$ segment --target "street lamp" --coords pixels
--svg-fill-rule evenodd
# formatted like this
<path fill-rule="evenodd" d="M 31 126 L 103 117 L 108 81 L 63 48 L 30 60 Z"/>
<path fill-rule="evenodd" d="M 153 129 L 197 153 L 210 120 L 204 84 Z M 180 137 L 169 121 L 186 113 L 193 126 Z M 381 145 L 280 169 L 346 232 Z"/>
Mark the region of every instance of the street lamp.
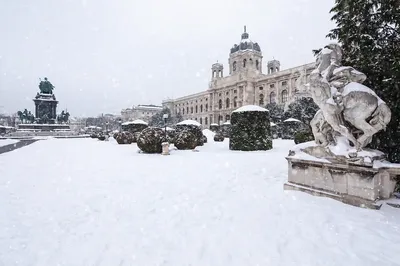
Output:
<path fill-rule="evenodd" d="M 165 141 L 167 141 L 167 128 L 166 130 L 167 125 L 166 122 L 167 124 L 168 114 L 163 114 L 164 123 L 165 129 Z"/>

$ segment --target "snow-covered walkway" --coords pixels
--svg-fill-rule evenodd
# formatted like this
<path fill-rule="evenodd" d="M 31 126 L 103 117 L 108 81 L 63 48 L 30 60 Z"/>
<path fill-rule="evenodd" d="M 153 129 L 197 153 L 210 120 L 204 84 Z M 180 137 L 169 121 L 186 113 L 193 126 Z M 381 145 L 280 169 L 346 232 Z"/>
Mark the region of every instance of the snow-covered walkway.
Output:
<path fill-rule="evenodd" d="M 263 152 L 234 152 L 228 150 L 228 142 L 216 143 L 212 141 L 199 148 L 199 152 L 185 151 L 175 151 L 169 156 L 139 154 L 136 145 L 117 145 L 114 141 L 102 142 L 92 139 L 48 139 L 0 156 L 0 265 L 72 266 L 77 265 L 87 266 L 134 265 L 140 266 L 163 265 L 247 266 L 252 265 L 324 265 L 400 265 L 400 211 L 386 206 L 379 211 L 357 208 L 337 202 L 331 199 L 315 197 L 299 192 L 282 190 L 287 177 L 287 163 L 284 157 L 293 143 L 289 141 L 274 141 L 274 150 Z"/>

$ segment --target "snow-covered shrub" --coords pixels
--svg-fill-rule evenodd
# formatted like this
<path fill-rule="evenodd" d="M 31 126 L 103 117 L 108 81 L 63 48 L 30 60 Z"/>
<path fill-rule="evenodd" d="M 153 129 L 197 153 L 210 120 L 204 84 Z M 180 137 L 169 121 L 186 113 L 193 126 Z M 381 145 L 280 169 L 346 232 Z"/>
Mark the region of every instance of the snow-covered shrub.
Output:
<path fill-rule="evenodd" d="M 92 138 L 98 138 L 98 135 L 95 133 L 93 133 L 89 136 Z"/>
<path fill-rule="evenodd" d="M 107 138 L 106 137 L 105 135 L 99 135 L 98 138 L 98 140 L 103 141 Z"/>
<path fill-rule="evenodd" d="M 177 149 L 182 150 L 195 149 L 197 145 L 198 141 L 198 140 L 194 134 L 189 130 L 182 130 L 177 133 L 174 144 Z"/>
<path fill-rule="evenodd" d="M 221 131 L 224 137 L 229 138 L 230 138 L 231 130 L 231 123 L 229 122 L 225 122 L 221 127 Z"/>
<path fill-rule="evenodd" d="M 203 137 L 203 133 L 201 127 L 201 126 L 198 122 L 190 120 L 186 120 L 177 124 L 175 128 L 177 135 L 181 132 L 184 131 L 188 131 L 192 133 L 195 137 L 197 142 L 197 146 L 201 146 L 205 144 L 204 143 L 202 139 Z"/>
<path fill-rule="evenodd" d="M 222 142 L 224 141 L 224 137 L 222 133 L 218 131 L 214 136 L 214 141 L 217 142 Z"/>
<path fill-rule="evenodd" d="M 137 145 L 143 152 L 148 153 L 161 153 L 162 151 L 162 144 L 164 136 L 164 131 L 160 128 L 145 128 L 139 135 L 137 139 Z"/>
<path fill-rule="evenodd" d="M 304 131 L 309 130 L 309 127 L 299 120 L 292 118 L 288 118 L 290 119 L 287 119 L 281 123 L 282 139 L 294 139 L 296 133 Z"/>
<path fill-rule="evenodd" d="M 210 126 L 210 130 L 215 133 L 219 131 L 220 128 L 218 124 L 211 124 Z"/>
<path fill-rule="evenodd" d="M 314 139 L 313 135 L 311 131 L 307 131 L 303 130 L 298 132 L 294 135 L 294 140 L 295 144 L 303 143 L 306 142 L 314 140 Z"/>
<path fill-rule="evenodd" d="M 272 149 L 272 138 L 270 130 L 269 111 L 259 106 L 249 105 L 248 106 L 244 106 L 232 112 L 231 119 L 231 136 L 229 142 L 229 148 L 232 150 L 252 151 L 259 150 L 267 150 Z"/>
<path fill-rule="evenodd" d="M 131 133 L 129 132 L 120 132 L 119 134 L 118 132 L 115 138 L 118 144 L 131 144 L 133 141 L 133 137 Z"/>
<path fill-rule="evenodd" d="M 116 132 L 113 134 L 113 138 L 116 139 L 116 138 L 119 133 L 120 132 Z"/>
<path fill-rule="evenodd" d="M 208 142 L 206 135 L 205 137 L 204 133 L 202 139 L 203 143 L 207 143 L 207 140 Z"/>
<path fill-rule="evenodd" d="M 140 132 L 146 128 L 148 128 L 148 124 L 145 121 L 141 120 L 138 119 L 133 121 L 122 123 L 122 129 L 123 131 L 127 131 L 133 134 L 133 133 Z"/>
<path fill-rule="evenodd" d="M 135 143 L 136 143 L 139 136 L 141 132 L 141 131 L 137 132 L 136 132 L 132 134 L 132 142 Z"/>

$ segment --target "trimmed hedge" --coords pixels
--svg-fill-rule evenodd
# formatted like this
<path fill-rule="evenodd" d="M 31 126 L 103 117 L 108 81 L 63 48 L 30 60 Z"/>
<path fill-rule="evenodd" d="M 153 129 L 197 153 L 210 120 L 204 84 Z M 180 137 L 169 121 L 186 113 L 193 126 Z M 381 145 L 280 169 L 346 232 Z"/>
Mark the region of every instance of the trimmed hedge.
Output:
<path fill-rule="evenodd" d="M 118 132 L 115 138 L 118 144 L 131 144 L 133 141 L 133 137 L 131 133 L 129 132 L 120 132 L 119 134 Z"/>
<path fill-rule="evenodd" d="M 161 153 L 162 151 L 162 145 L 164 134 L 163 130 L 160 128 L 145 128 L 139 135 L 137 139 L 137 145 L 143 152 L 148 153 Z"/>
<path fill-rule="evenodd" d="M 224 141 L 224 137 L 222 133 L 218 131 L 214 136 L 214 141 L 217 142 L 222 142 Z"/>
<path fill-rule="evenodd" d="M 303 143 L 306 142 L 314 140 L 314 138 L 312 132 L 308 131 L 298 131 L 294 136 L 294 140 L 295 144 Z"/>
<path fill-rule="evenodd" d="M 197 142 L 197 146 L 204 146 L 203 135 L 201 128 L 201 127 L 194 125 L 188 125 L 184 124 L 186 125 L 176 125 L 175 131 L 176 129 L 176 133 L 178 136 L 180 132 L 184 131 L 188 131 L 192 133 L 195 137 Z"/>
<path fill-rule="evenodd" d="M 229 145 L 230 150 L 252 151 L 261 150 L 267 150 L 272 149 L 272 136 L 270 130 L 270 126 L 269 111 L 244 111 L 242 112 L 233 112 L 231 116 L 231 132 L 230 136 Z"/>
<path fill-rule="evenodd" d="M 182 130 L 181 132 L 180 130 L 175 139 L 175 143 L 174 144 L 176 148 L 180 150 L 184 150 L 195 149 L 197 145 L 198 141 L 198 140 L 194 134 L 191 131 L 187 130 Z"/>

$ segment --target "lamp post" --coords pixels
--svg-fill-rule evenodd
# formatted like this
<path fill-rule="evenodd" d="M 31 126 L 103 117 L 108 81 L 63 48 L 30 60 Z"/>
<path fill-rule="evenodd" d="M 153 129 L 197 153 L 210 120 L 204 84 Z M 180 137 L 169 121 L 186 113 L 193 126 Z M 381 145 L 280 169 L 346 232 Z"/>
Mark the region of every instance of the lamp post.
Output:
<path fill-rule="evenodd" d="M 163 114 L 164 125 L 165 135 L 165 139 L 163 143 L 162 141 L 162 155 L 167 155 L 171 154 L 169 152 L 169 144 L 167 138 L 167 125 L 166 123 L 168 118 L 168 114 Z"/>
<path fill-rule="evenodd" d="M 166 130 L 167 125 L 166 122 L 167 124 L 168 114 L 163 114 L 164 125 L 165 129 L 165 139 L 167 142 L 167 128 Z"/>

